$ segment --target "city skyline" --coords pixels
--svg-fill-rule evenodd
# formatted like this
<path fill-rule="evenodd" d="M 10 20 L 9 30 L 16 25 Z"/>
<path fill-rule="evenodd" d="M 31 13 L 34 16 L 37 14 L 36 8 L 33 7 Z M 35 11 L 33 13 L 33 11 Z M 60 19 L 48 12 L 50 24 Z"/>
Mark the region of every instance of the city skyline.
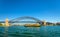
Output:
<path fill-rule="evenodd" d="M 60 8 L 60 4 L 59 0 L 0 0 L 0 20 L 5 20 L 7 18 L 10 20 L 16 18 L 24 16 L 29 16 L 37 18 L 41 20 L 45 20 L 49 22 L 60 22 L 60 10 L 59 12 Z"/>

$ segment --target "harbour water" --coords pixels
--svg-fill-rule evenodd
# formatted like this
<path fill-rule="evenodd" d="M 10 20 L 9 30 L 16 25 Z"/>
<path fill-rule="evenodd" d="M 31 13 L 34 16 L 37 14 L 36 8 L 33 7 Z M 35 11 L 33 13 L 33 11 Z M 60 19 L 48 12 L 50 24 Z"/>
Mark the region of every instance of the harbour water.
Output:
<path fill-rule="evenodd" d="M 60 26 L 47 26 L 35 27 L 30 27 L 18 26 L 10 26 L 10 28 L 9 26 L 7 30 L 9 31 L 5 32 L 5 27 L 0 27 L 0 37 L 6 37 L 3 35 L 6 35 L 8 37 L 60 37 Z"/>

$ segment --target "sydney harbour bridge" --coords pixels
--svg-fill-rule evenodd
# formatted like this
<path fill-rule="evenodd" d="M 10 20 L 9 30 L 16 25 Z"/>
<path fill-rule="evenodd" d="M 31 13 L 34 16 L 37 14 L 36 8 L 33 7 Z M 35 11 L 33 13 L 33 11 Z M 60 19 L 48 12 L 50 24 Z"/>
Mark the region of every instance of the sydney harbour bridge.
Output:
<path fill-rule="evenodd" d="M 10 24 L 19 23 L 35 23 L 42 24 L 46 25 L 46 22 L 44 21 L 42 21 L 36 18 L 28 16 L 23 16 L 25 17 L 20 17 L 10 20 L 9 21 Z M 5 21 L 0 21 L 0 23 L 5 23 Z M 25 20 L 23 21 L 22 21 L 20 20 Z M 26 19 L 30 19 L 28 20 Z M 28 21 L 24 21 L 26 20 Z M 32 20 L 34 21 L 31 21 Z"/>
<path fill-rule="evenodd" d="M 33 17 L 25 16 L 26 17 L 21 17 L 14 19 L 10 20 L 6 19 L 5 21 L 0 21 L 0 23 L 4 23 L 6 27 L 5 26 L 5 30 L 4 37 L 8 37 L 8 29 L 9 27 L 7 26 L 10 26 L 17 23 L 17 24 L 20 23 L 31 23 L 31 24 L 34 23 L 38 23 L 40 25 L 45 25 L 45 27 L 47 22 L 39 20 L 39 19 Z M 34 24 L 36 28 L 36 26 L 38 24 Z M 20 20 L 25 20 L 23 21 L 22 21 Z M 28 20 L 26 19 L 30 19 Z M 24 21 L 26 20 L 28 21 Z M 32 20 L 34 21 L 31 21 Z M 19 26 L 20 25 L 18 25 L 18 26 Z M 40 27 L 40 26 L 39 25 L 39 27 Z M 30 25 L 30 24 L 29 24 L 29 25 Z"/>

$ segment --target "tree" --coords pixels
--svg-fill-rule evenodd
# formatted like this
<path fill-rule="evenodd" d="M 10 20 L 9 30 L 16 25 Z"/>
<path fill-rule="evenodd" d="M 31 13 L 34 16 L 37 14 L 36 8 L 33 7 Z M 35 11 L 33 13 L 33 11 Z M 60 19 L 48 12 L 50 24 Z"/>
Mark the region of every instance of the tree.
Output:
<path fill-rule="evenodd" d="M 58 25 L 60 25 L 60 22 L 57 22 L 59 23 L 55 23 Z"/>

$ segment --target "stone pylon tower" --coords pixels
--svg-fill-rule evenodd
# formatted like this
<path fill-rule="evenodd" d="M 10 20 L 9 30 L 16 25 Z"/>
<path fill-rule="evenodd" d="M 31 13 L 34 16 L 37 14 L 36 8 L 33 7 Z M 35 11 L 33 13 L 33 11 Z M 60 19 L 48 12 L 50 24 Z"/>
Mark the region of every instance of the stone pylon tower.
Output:
<path fill-rule="evenodd" d="M 46 26 L 46 21 L 44 19 L 43 23 L 44 21 L 44 26 Z"/>
<path fill-rule="evenodd" d="M 9 26 L 9 22 L 7 18 L 5 21 L 5 26 Z"/>

